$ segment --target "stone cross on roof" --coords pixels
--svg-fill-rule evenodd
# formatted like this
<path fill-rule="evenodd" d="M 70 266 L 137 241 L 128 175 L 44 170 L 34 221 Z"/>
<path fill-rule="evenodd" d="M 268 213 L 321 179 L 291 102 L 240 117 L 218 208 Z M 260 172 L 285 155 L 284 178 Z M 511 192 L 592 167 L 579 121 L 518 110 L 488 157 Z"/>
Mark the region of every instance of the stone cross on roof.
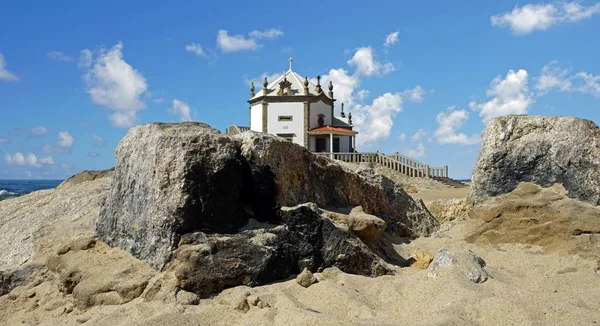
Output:
<path fill-rule="evenodd" d="M 292 70 L 292 64 L 293 60 L 291 56 L 288 61 L 289 61 L 289 70 Z"/>

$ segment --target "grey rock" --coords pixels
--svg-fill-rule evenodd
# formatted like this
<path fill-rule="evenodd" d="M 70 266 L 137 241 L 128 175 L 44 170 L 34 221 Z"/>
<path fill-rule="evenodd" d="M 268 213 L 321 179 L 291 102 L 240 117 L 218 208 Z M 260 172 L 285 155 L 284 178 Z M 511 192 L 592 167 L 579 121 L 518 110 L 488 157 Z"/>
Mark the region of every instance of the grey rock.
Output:
<path fill-rule="evenodd" d="M 171 257 L 171 251 L 176 245 L 181 234 L 205 229 L 215 232 L 231 232 L 244 225 L 248 218 L 243 208 L 242 190 L 244 165 L 238 154 L 239 148 L 233 140 L 204 124 L 188 122 L 180 124 L 170 124 L 156 123 L 132 128 L 122 140 L 116 151 L 116 163 L 111 190 L 94 226 L 96 233 L 111 246 L 117 246 L 128 251 L 138 258 L 147 261 L 154 268 L 160 270 Z"/>
<path fill-rule="evenodd" d="M 483 133 L 483 142 L 476 165 L 473 171 L 471 190 L 468 201 L 472 205 L 481 203 L 490 197 L 508 193 L 515 189 L 520 182 L 532 182 L 543 187 L 549 187 L 556 183 L 561 183 L 568 192 L 568 196 L 596 205 L 600 205 L 600 128 L 591 121 L 572 117 L 553 117 L 512 115 L 493 119 L 489 121 Z"/>
<path fill-rule="evenodd" d="M 116 153 L 116 163 L 111 190 L 93 228 L 100 238 L 112 246 L 117 246 L 128 251 L 137 258 L 145 260 L 154 268 L 160 270 L 171 260 L 172 250 L 176 248 L 182 236 L 188 233 L 235 233 L 252 218 L 261 223 L 283 224 L 278 209 L 283 206 L 291 206 L 312 201 L 321 207 L 363 206 L 365 213 L 383 218 L 387 224 L 387 231 L 398 235 L 415 237 L 428 234 L 437 228 L 438 224 L 421 202 L 416 202 L 398 186 L 387 178 L 364 176 L 328 159 L 314 155 L 302 147 L 271 135 L 253 132 L 247 132 L 233 136 L 221 134 L 205 124 L 197 123 L 164 124 L 154 123 L 132 128 L 119 144 Z"/>
<path fill-rule="evenodd" d="M 445 249 L 441 249 L 436 255 L 428 268 L 428 277 L 435 278 L 444 270 L 458 271 L 468 279 L 475 283 L 483 283 L 488 279 L 489 275 L 485 269 L 486 264 L 484 260 L 473 252 L 469 250 L 465 251 L 451 252 Z"/>
<path fill-rule="evenodd" d="M 307 288 L 312 285 L 312 284 L 317 282 L 317 280 L 311 272 L 306 268 L 304 268 L 302 272 L 296 277 L 296 282 L 300 285 L 305 288 Z"/>
<path fill-rule="evenodd" d="M 184 235 L 174 257 L 175 261 L 171 266 L 183 289 L 205 297 L 227 288 L 240 285 L 255 286 L 265 284 L 297 274 L 305 268 L 315 272 L 328 267 L 336 267 L 347 273 L 376 276 L 393 273 L 381 259 L 371 252 L 367 246 L 350 231 L 337 228 L 329 219 L 322 218 L 319 211 L 315 210 L 314 205 L 302 205 L 277 212 L 285 224 L 269 229 L 248 230 L 235 234 L 207 234 L 200 232 Z"/>

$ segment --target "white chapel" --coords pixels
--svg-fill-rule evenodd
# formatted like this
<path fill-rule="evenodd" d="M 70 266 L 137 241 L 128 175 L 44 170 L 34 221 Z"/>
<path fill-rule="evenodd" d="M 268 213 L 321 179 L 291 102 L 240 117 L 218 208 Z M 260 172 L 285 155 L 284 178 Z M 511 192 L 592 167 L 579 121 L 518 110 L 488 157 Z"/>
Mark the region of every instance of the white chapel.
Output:
<path fill-rule="evenodd" d="M 257 90 L 252 82 L 249 102 L 250 112 L 250 127 L 230 126 L 229 132 L 240 132 L 249 129 L 255 131 L 273 134 L 305 147 L 313 152 L 327 152 L 331 153 L 342 152 L 354 152 L 357 132 L 353 130 L 351 112 L 346 116 L 342 103 L 339 116 L 334 116 L 334 108 L 335 102 L 332 82 L 327 86 L 328 91 L 324 92 L 320 83 L 321 76 L 317 76 L 317 81 L 316 85 L 292 70 L 292 58 L 289 62 L 289 69 L 281 76 L 270 83 L 265 76 L 261 89 Z"/>

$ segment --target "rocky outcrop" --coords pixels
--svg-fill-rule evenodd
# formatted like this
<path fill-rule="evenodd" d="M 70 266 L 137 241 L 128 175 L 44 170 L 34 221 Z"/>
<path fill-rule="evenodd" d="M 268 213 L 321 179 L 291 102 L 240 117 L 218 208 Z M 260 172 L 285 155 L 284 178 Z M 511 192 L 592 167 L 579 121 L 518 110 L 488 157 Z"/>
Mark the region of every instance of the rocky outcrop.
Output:
<path fill-rule="evenodd" d="M 590 121 L 572 117 L 511 116 L 498 117 L 489 121 L 483 133 L 483 142 L 476 165 L 473 171 L 471 192 L 469 198 L 470 205 L 480 203 L 489 197 L 505 194 L 515 189 L 520 182 L 532 182 L 544 187 L 549 187 L 556 183 L 561 183 L 568 192 L 568 196 L 596 205 L 600 205 L 600 128 Z"/>
<path fill-rule="evenodd" d="M 67 187 L 39 191 L 12 199 L 0 201 L 0 259 L 0 295 L 9 292 L 17 286 L 28 283 L 47 270 L 45 266 L 47 257 L 58 250 L 63 240 L 88 236 L 92 236 L 91 221 L 97 217 L 101 203 L 105 198 L 109 188 L 110 178 L 102 178 L 92 181 L 84 182 Z"/>
<path fill-rule="evenodd" d="M 114 167 L 109 169 L 103 170 L 86 170 L 70 177 L 66 180 L 61 183 L 57 188 L 60 188 L 74 185 L 89 181 L 91 181 L 104 178 L 111 177 L 114 170 Z"/>
<path fill-rule="evenodd" d="M 312 272 L 316 272 L 332 266 L 348 273 L 372 276 L 377 276 L 391 273 L 386 264 L 353 234 L 337 227 L 329 220 L 320 216 L 321 213 L 314 203 L 283 209 L 278 212 L 283 225 L 244 231 L 236 234 L 208 234 L 200 232 L 187 234 L 182 237 L 179 245 L 174 254 L 174 262 L 170 268 L 175 274 L 182 289 L 199 294 L 204 297 L 227 288 L 240 285 L 256 286 L 286 278 L 291 275 L 297 274 L 305 268 Z"/>
<path fill-rule="evenodd" d="M 473 207 L 469 213 L 470 219 L 482 222 L 466 240 L 475 243 L 519 243 L 542 246 L 547 252 L 559 253 L 571 255 L 576 254 L 582 257 L 592 257 L 600 260 L 600 225 L 599 221 L 600 213 L 600 207 L 566 197 L 567 193 L 562 185 L 557 184 L 547 188 L 543 188 L 533 183 L 522 183 L 510 193 L 488 199 L 484 202 Z"/>
<path fill-rule="evenodd" d="M 109 244 L 127 250 L 136 257 L 148 261 L 155 269 L 161 269 L 170 261 L 172 252 L 185 234 L 201 232 L 209 238 L 214 234 L 233 234 L 250 220 L 288 226 L 278 208 L 314 201 L 319 207 L 337 207 L 362 206 L 365 212 L 383 218 L 387 224 L 387 231 L 396 235 L 411 236 L 427 235 L 439 226 L 421 202 L 416 202 L 393 182 L 366 169 L 355 171 L 323 157 L 316 156 L 301 147 L 274 136 L 255 132 L 247 132 L 233 136 L 224 135 L 204 124 L 190 122 L 178 124 L 155 123 L 132 128 L 118 146 L 116 153 L 116 164 L 110 193 L 94 226 L 96 234 Z"/>

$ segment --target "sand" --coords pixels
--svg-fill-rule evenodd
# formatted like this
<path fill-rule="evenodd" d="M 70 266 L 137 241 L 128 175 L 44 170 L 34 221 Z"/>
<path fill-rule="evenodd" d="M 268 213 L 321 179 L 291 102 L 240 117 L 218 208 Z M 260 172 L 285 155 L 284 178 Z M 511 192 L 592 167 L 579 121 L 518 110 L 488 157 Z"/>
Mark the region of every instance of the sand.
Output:
<path fill-rule="evenodd" d="M 434 278 L 428 277 L 428 271 L 409 267 L 397 269 L 397 275 L 372 278 L 346 274 L 332 267 L 314 275 L 320 281 L 305 289 L 293 279 L 255 288 L 239 287 L 229 289 L 210 299 L 201 300 L 198 305 L 187 305 L 171 301 L 144 301 L 143 296 L 121 305 L 101 305 L 86 309 L 68 308 L 73 299 L 70 295 L 57 294 L 57 281 L 51 277 L 26 286 L 20 295 L 7 295 L 0 297 L 0 324 L 5 325 L 227 325 L 591 325 L 600 323 L 600 279 L 597 256 L 548 250 L 538 245 L 515 243 L 489 243 L 482 241 L 467 241 L 485 222 L 479 219 L 460 218 L 443 224 L 440 230 L 430 237 L 413 240 L 393 239 L 395 249 L 403 257 L 408 257 L 417 250 L 423 250 L 435 255 L 442 247 L 451 250 L 471 250 L 484 259 L 491 278 L 485 282 L 477 284 L 470 281 L 460 273 L 449 271 Z M 449 188 L 417 192 L 419 198 L 429 201 L 466 197 L 468 190 Z M 121 254 L 112 256 L 110 249 L 95 254 L 114 258 L 135 261 L 133 257 Z M 91 252 L 89 259 L 96 259 Z M 49 304 L 61 300 L 59 304 Z"/>

